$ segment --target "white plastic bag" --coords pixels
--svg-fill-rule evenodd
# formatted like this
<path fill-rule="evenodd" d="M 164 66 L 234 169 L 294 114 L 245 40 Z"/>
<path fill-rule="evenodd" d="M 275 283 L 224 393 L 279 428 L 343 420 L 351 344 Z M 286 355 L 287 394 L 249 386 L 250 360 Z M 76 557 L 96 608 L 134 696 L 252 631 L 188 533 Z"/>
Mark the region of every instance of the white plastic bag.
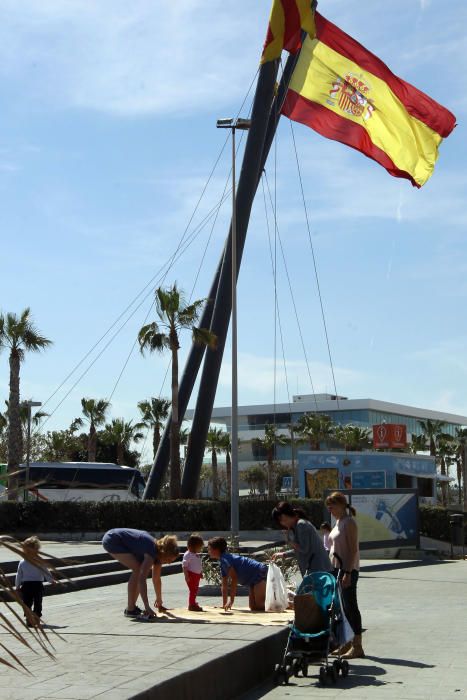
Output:
<path fill-rule="evenodd" d="M 287 609 L 288 605 L 288 596 L 287 589 L 284 577 L 279 567 L 273 563 L 269 563 L 266 586 L 265 610 L 271 612 L 281 612 Z"/>
<path fill-rule="evenodd" d="M 337 590 L 340 606 L 340 610 L 338 614 L 339 618 L 338 623 L 336 627 L 336 641 L 339 647 L 343 646 L 347 643 L 352 641 L 355 635 L 352 628 L 345 615 L 341 592 L 340 587 L 340 582 L 337 585 Z"/>

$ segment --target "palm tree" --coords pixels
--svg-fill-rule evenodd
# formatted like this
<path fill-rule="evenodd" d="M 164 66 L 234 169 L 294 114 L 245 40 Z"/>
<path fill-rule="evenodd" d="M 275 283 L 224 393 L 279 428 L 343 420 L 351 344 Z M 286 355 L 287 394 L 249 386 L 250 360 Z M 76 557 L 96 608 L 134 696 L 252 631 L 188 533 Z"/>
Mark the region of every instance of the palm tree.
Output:
<path fill-rule="evenodd" d="M 1 413 L 0 411 L 0 435 L 5 431 L 6 431 L 8 424 L 8 419 L 7 412 Z"/>
<path fill-rule="evenodd" d="M 212 477 L 212 495 L 213 499 L 218 500 L 219 498 L 219 480 L 218 469 L 217 454 L 224 452 L 224 432 L 219 428 L 211 428 L 208 432 L 206 442 L 206 447 L 211 453 Z"/>
<path fill-rule="evenodd" d="M 467 471 L 467 462 L 466 458 L 467 442 L 467 428 L 456 428 L 456 458 L 457 470 L 458 492 L 458 501 L 460 505 L 464 500 L 464 508 L 467 508 L 467 485 L 466 481 Z M 463 482 L 463 489 L 462 491 L 461 482 Z"/>
<path fill-rule="evenodd" d="M 242 473 L 242 480 L 246 482 L 250 488 L 250 495 L 254 496 L 263 489 L 266 478 L 266 471 L 261 464 L 251 466 Z"/>
<path fill-rule="evenodd" d="M 39 352 L 53 343 L 40 333 L 32 321 L 29 308 L 25 308 L 19 317 L 13 313 L 8 313 L 0 316 L 0 348 L 5 347 L 9 349 L 9 357 L 10 375 L 8 409 L 8 474 L 14 474 L 18 470 L 23 454 L 23 440 L 20 410 L 20 368 L 27 352 Z M 9 498 L 16 499 L 17 495 L 17 477 L 9 477 Z"/>
<path fill-rule="evenodd" d="M 411 442 L 409 446 L 410 450 L 413 454 L 417 454 L 419 452 L 424 452 L 428 451 L 429 447 L 425 435 L 421 434 L 421 435 L 412 434 Z"/>
<path fill-rule="evenodd" d="M 289 439 L 287 436 L 279 434 L 275 425 L 269 424 L 265 424 L 265 433 L 263 438 L 254 438 L 251 442 L 266 452 L 267 466 L 268 488 L 268 498 L 272 500 L 275 496 L 275 476 L 274 461 L 276 450 L 276 445 L 285 445 L 289 443 Z"/>
<path fill-rule="evenodd" d="M 328 415 L 316 413 L 306 413 L 297 420 L 296 430 L 299 434 L 309 440 L 310 449 L 320 451 L 320 443 L 327 441 L 333 437 L 334 433 L 334 428 L 332 420 Z"/>
<path fill-rule="evenodd" d="M 425 421 L 419 420 L 417 421 L 422 430 L 422 434 L 426 441 L 429 445 L 430 455 L 436 457 L 437 455 L 437 443 L 440 438 L 447 435 L 441 430 L 446 424 L 444 421 L 428 419 Z"/>
<path fill-rule="evenodd" d="M 437 448 L 437 457 L 439 461 L 441 474 L 444 477 L 449 477 L 449 468 L 455 457 L 455 444 L 452 436 L 439 438 Z M 442 503 L 445 507 L 448 502 L 448 481 L 444 480 L 441 483 Z"/>
<path fill-rule="evenodd" d="M 141 352 L 163 352 L 168 349 L 171 354 L 171 400 L 172 410 L 170 434 L 170 496 L 174 499 L 179 498 L 181 493 L 181 477 L 178 396 L 178 352 L 180 348 L 179 336 L 182 329 L 191 329 L 193 342 L 215 348 L 217 341 L 216 336 L 209 330 L 196 327 L 196 323 L 206 300 L 198 300 L 190 304 L 186 303 L 182 293 L 175 284 L 167 289 L 159 288 L 155 289 L 156 305 L 156 311 L 160 322 L 153 322 L 142 327 L 138 335 Z"/>
<path fill-rule="evenodd" d="M 138 402 L 138 408 L 142 416 L 141 424 L 153 431 L 153 458 L 155 458 L 159 445 L 161 437 L 161 431 L 164 426 L 164 422 L 167 420 L 170 404 L 170 400 L 151 397 L 151 399 Z"/>
<path fill-rule="evenodd" d="M 139 442 L 144 436 L 140 430 L 141 424 L 138 423 L 134 424 L 130 421 L 126 422 L 122 417 L 117 419 L 112 419 L 111 423 L 106 425 L 102 435 L 102 438 L 105 443 L 116 447 L 117 455 L 117 464 L 124 465 L 125 461 L 125 452 L 129 451 L 132 442 Z"/>
<path fill-rule="evenodd" d="M 231 461 L 231 453 L 232 449 L 231 436 L 229 432 L 223 432 L 221 438 L 222 447 L 226 457 L 226 489 L 227 497 L 229 498 L 231 494 L 231 480 L 232 476 Z M 238 442 L 240 445 L 240 440 Z"/>
<path fill-rule="evenodd" d="M 370 433 L 369 429 L 348 424 L 343 426 L 339 425 L 336 426 L 334 432 L 334 436 L 339 443 L 341 443 L 346 451 L 361 451 L 365 448 L 369 448 L 372 442 L 370 438 Z"/>
<path fill-rule="evenodd" d="M 106 414 L 110 406 L 110 402 L 104 399 L 100 399 L 96 400 L 91 398 L 82 398 L 81 402 L 83 414 L 86 420 L 89 424 L 88 443 L 88 462 L 96 462 L 97 442 L 97 427 L 104 424 L 106 419 Z"/>

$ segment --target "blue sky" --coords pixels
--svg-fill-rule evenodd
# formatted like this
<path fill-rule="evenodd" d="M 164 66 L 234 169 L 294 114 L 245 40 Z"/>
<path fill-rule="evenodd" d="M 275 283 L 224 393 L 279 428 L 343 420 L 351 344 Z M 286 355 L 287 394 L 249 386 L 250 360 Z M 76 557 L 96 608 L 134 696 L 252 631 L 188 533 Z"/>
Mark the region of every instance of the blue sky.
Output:
<path fill-rule="evenodd" d="M 229 199 L 221 209 L 214 229 L 208 224 L 163 278 L 160 272 L 181 239 L 227 134 L 214 128 L 217 117 L 236 115 L 255 76 L 270 9 L 270 0 L 170 0 L 94 0 L 2 0 L 0 7 L 0 178 L 2 249 L 0 309 L 17 312 L 30 305 L 36 324 L 55 344 L 43 355 L 27 358 L 22 370 L 22 396 L 45 402 L 146 285 L 178 283 L 193 298 L 205 298 L 225 238 L 230 209 Z M 458 127 L 443 144 L 434 176 L 421 191 L 388 175 L 381 167 L 342 145 L 328 141 L 301 125 L 294 125 L 339 394 L 355 398 L 375 398 L 467 415 L 466 222 L 467 3 L 463 0 L 392 0 L 320 0 L 319 11 L 382 58 L 392 70 L 456 113 Z M 274 372 L 274 295 L 264 207 L 260 190 L 252 214 L 239 284 L 239 402 L 248 404 L 287 400 L 293 394 L 312 392 L 281 257 L 277 273 L 287 373 L 278 340 Z M 168 392 L 166 357 L 142 358 L 134 344 L 137 331 L 152 314 L 149 295 L 131 317 L 124 315 L 113 331 L 130 319 L 73 390 L 72 386 L 112 336 L 111 332 L 44 407 L 53 414 L 45 428 L 64 428 L 80 411 L 80 397 L 112 397 L 112 417 L 137 418 L 136 401 Z M 278 227 L 284 248 L 315 391 L 333 389 L 288 121 L 283 119 L 278 132 L 275 155 L 266 166 L 270 185 L 276 188 Z M 188 231 L 189 235 L 222 197 L 230 165 L 230 149 L 226 147 Z M 230 354 L 227 350 L 215 404 L 224 405 L 230 402 Z M 7 353 L 0 355 L 0 401 L 8 395 Z M 182 356 L 190 340 L 184 337 Z"/>

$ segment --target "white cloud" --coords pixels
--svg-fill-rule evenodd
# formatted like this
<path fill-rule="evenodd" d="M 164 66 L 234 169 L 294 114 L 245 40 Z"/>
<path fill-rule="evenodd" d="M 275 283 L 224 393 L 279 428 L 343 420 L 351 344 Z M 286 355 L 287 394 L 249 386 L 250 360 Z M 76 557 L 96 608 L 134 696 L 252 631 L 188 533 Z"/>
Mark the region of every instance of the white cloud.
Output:
<path fill-rule="evenodd" d="M 188 0 L 155 3 L 151 0 L 136 0 L 130 4 L 121 0 L 87 2 L 83 0 L 50 0 L 38 3 L 34 0 L 25 0 L 21 3 L 5 0 L 2 4 L 2 22 L 0 28 L 0 72 L 6 79 L 24 81 L 24 93 L 35 98 L 36 103 L 49 103 L 57 107 L 73 107 L 103 111 L 124 115 L 138 115 L 184 111 L 205 106 L 215 95 L 219 105 L 244 94 L 255 73 L 261 49 L 262 37 L 257 27 L 266 26 L 268 11 L 264 6 L 249 10 L 249 22 L 245 23 L 234 2 Z M 242 50 L 238 52 L 238 39 L 242 36 Z"/>
<path fill-rule="evenodd" d="M 249 353 L 240 352 L 238 356 L 238 368 L 239 396 L 242 404 L 256 403 L 262 400 L 270 402 L 276 385 L 277 400 L 281 402 L 287 402 L 286 375 L 282 359 L 278 358 L 275 366 L 274 357 L 256 355 Z M 294 387 L 299 386 L 299 392 L 308 393 L 312 392 L 309 379 L 308 370 L 305 361 L 286 360 L 286 368 L 291 400 L 293 394 L 297 393 Z M 332 377 L 329 365 L 317 362 L 308 362 L 315 392 L 334 391 L 332 387 Z M 339 386 L 358 386 L 362 379 L 362 373 L 343 367 L 334 367 L 338 392 L 343 393 Z M 223 362 L 219 380 L 219 389 L 231 387 L 231 362 L 227 360 Z"/>

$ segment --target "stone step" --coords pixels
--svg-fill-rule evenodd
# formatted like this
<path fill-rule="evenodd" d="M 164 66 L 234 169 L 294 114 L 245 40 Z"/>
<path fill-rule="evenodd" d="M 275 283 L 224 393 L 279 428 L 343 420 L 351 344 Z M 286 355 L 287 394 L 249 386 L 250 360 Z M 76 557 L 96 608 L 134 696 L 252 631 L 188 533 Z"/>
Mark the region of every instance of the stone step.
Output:
<path fill-rule="evenodd" d="M 118 569 L 114 565 L 114 559 L 107 562 L 108 566 L 99 573 L 94 572 L 92 573 L 86 572 L 86 566 L 81 567 L 80 575 L 75 575 L 66 579 L 60 579 L 56 585 L 44 583 L 44 596 L 57 595 L 85 589 L 119 584 L 128 581 L 130 570 L 123 567 L 117 561 Z M 175 563 L 163 565 L 162 570 L 162 576 L 181 573 L 182 567 L 180 561 Z M 14 584 L 14 575 L 8 575 L 8 579 L 13 586 Z M 0 600 L 6 600 L 5 595 L 0 594 Z"/>

